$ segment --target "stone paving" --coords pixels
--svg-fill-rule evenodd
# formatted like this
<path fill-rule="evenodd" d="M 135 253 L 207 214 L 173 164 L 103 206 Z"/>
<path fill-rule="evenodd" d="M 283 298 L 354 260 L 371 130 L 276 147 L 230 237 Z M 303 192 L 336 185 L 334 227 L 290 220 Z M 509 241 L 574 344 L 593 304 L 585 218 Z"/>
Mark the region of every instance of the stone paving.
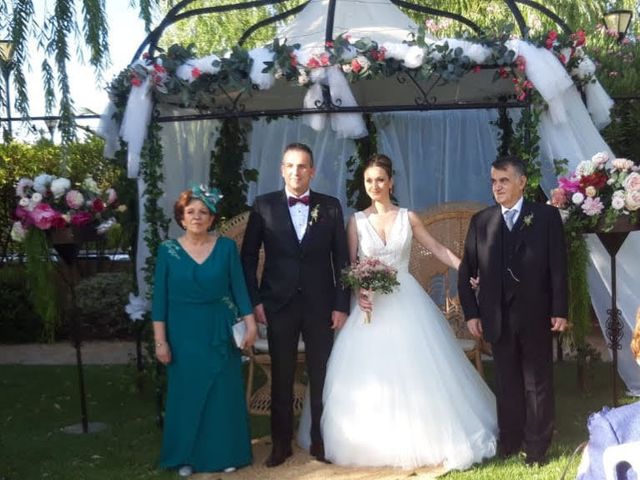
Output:
<path fill-rule="evenodd" d="M 18 344 L 14 345 L 0 344 L 0 364 L 45 365 L 59 365 L 76 364 L 76 352 L 70 341 L 51 344 Z M 82 355 L 83 363 L 89 365 L 125 364 L 135 359 L 135 342 L 127 341 L 93 341 L 82 344 Z"/>

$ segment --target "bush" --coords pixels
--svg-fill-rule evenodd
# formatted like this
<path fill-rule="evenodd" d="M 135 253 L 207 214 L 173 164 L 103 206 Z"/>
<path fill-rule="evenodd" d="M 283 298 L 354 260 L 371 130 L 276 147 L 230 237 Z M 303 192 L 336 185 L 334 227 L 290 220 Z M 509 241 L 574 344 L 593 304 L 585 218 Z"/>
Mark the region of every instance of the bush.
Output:
<path fill-rule="evenodd" d="M 133 279 L 131 273 L 121 272 L 106 272 L 96 274 L 79 281 L 76 287 L 76 294 L 78 313 L 78 318 L 82 325 L 84 338 L 101 339 L 127 338 L 131 337 L 131 322 L 124 309 L 128 301 L 128 295 L 133 284 Z M 69 330 L 67 325 L 64 330 Z"/>
<path fill-rule="evenodd" d="M 0 308 L 0 343 L 19 343 L 36 342 L 42 340 L 42 324 L 40 318 L 35 312 L 31 302 L 25 273 L 23 268 L 10 266 L 0 267 Z"/>

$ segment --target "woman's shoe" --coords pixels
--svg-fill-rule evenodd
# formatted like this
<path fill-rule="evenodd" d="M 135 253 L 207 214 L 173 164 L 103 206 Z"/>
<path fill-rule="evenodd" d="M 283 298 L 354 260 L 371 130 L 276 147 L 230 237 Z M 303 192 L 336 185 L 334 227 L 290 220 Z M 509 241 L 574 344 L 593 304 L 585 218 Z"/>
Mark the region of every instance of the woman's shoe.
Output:
<path fill-rule="evenodd" d="M 184 465 L 178 469 L 178 475 L 181 477 L 188 477 L 192 475 L 193 473 L 193 468 L 189 465 Z"/>

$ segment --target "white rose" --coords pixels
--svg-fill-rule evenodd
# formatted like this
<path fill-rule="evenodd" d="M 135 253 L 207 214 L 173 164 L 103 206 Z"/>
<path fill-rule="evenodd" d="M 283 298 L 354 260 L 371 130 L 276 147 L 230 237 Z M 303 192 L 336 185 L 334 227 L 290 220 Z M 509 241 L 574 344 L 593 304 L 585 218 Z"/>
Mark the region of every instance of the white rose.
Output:
<path fill-rule="evenodd" d="M 616 210 L 620 210 L 624 208 L 625 204 L 625 200 L 624 195 L 622 196 L 613 196 L 612 199 L 611 203 L 611 207 Z"/>
<path fill-rule="evenodd" d="M 613 192 L 612 197 L 612 198 L 619 197 L 624 198 L 625 194 L 625 191 L 623 190 L 617 190 Z"/>
<path fill-rule="evenodd" d="M 26 208 L 30 205 L 30 201 L 29 198 L 24 197 L 19 200 L 19 206 Z"/>
<path fill-rule="evenodd" d="M 630 211 L 637 211 L 640 207 L 640 191 L 628 191 L 625 196 L 625 204 L 626 208 Z"/>
<path fill-rule="evenodd" d="M 578 177 L 581 177 L 589 175 L 593 173 L 595 169 L 595 168 L 594 164 L 590 161 L 581 161 L 576 168 L 575 173 Z"/>
<path fill-rule="evenodd" d="M 575 205 L 579 205 L 583 202 L 585 197 L 584 196 L 581 192 L 575 192 L 572 196 L 571 200 Z"/>
<path fill-rule="evenodd" d="M 585 189 L 585 193 L 587 197 L 595 197 L 595 196 L 597 192 L 594 186 L 589 186 Z"/>
<path fill-rule="evenodd" d="M 55 178 L 51 183 L 50 189 L 53 194 L 55 199 L 59 199 L 70 189 L 71 185 L 70 181 L 65 178 Z"/>
<path fill-rule="evenodd" d="M 613 185 L 615 183 L 615 179 L 611 178 L 609 178 L 606 183 L 608 184 L 606 185 Z"/>
<path fill-rule="evenodd" d="M 124 204 L 120 204 L 116 209 L 116 211 L 122 213 L 126 211 L 127 211 L 127 206 Z"/>
<path fill-rule="evenodd" d="M 351 64 L 345 64 L 341 66 L 344 73 L 350 73 L 352 70 Z"/>
<path fill-rule="evenodd" d="M 41 202 L 43 198 L 41 194 L 37 192 L 33 194 L 31 198 L 31 202 L 34 204 L 37 204 Z"/>
<path fill-rule="evenodd" d="M 609 156 L 607 152 L 598 152 L 600 153 L 596 153 L 591 159 L 591 162 L 597 167 L 601 167 L 609 161 Z"/>

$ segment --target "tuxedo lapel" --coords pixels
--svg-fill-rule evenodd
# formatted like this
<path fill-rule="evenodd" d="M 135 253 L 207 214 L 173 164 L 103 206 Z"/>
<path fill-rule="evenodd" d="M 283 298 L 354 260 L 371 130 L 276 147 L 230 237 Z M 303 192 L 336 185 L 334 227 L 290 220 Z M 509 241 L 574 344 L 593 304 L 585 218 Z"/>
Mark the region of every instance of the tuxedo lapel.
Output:
<path fill-rule="evenodd" d="M 305 233 L 300 243 L 302 248 L 308 241 L 312 232 L 311 231 L 316 220 L 312 218 L 312 212 L 318 211 L 320 207 L 319 198 L 313 191 L 310 191 L 309 196 L 309 205 L 307 221 L 307 226 L 305 230 Z"/>
<path fill-rule="evenodd" d="M 490 258 L 496 259 L 497 258 L 501 258 L 502 253 L 502 224 L 503 220 L 501 210 L 499 206 L 494 209 L 493 213 L 489 218 L 487 225 L 487 237 L 490 243 Z"/>
<path fill-rule="evenodd" d="M 297 235 L 295 229 L 288 206 L 288 202 L 286 194 L 283 189 L 277 200 L 275 207 L 277 212 L 276 217 L 279 221 L 285 222 L 288 226 L 288 233 L 291 240 L 296 246 L 299 246 Z"/>

